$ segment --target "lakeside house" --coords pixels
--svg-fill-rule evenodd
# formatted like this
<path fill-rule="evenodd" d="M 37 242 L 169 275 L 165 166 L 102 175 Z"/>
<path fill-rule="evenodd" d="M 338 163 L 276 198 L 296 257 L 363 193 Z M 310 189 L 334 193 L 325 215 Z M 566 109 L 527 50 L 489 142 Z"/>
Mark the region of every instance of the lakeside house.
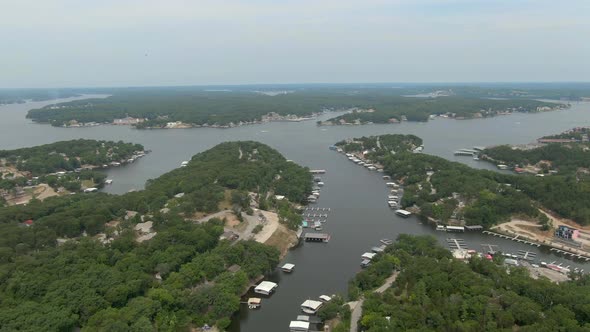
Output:
<path fill-rule="evenodd" d="M 127 116 L 127 117 L 119 119 L 114 119 L 113 122 L 114 125 L 132 125 L 144 122 L 146 120 L 142 118 L 135 118 Z"/>
<path fill-rule="evenodd" d="M 554 234 L 556 236 L 555 237 L 572 240 L 577 239 L 579 236 L 579 230 L 576 229 L 565 225 L 559 225 Z"/>

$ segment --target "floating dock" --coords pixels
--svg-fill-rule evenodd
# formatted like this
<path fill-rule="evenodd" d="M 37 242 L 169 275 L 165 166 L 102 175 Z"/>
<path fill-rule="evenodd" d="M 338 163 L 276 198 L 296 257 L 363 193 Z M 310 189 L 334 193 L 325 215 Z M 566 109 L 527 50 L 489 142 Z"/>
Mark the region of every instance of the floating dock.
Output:
<path fill-rule="evenodd" d="M 570 252 L 555 248 L 551 248 L 550 251 L 556 252 L 562 254 L 566 256 L 570 256 L 574 258 L 582 259 L 586 261 L 590 261 L 590 257 L 582 255 L 575 253 Z"/>
<path fill-rule="evenodd" d="M 327 243 L 330 239 L 330 235 L 326 233 L 305 233 L 303 237 L 305 241 L 310 242 L 322 242 Z"/>
<path fill-rule="evenodd" d="M 535 259 L 537 254 L 536 253 L 522 250 L 518 250 L 517 255 L 520 258 L 526 260 L 531 260 L 531 261 Z"/>
<path fill-rule="evenodd" d="M 467 249 L 467 244 L 465 243 L 463 239 L 447 238 L 447 242 L 450 248 L 453 249 Z"/>
<path fill-rule="evenodd" d="M 486 244 L 481 244 L 482 247 L 486 253 L 493 255 L 495 255 L 498 250 L 498 245 Z"/>
<path fill-rule="evenodd" d="M 501 234 L 489 231 L 485 231 L 481 232 L 484 234 L 493 235 L 493 236 L 503 238 L 521 243 L 527 244 L 533 246 L 539 247 L 542 246 L 538 243 L 533 242 L 520 238 L 519 235 L 514 236 L 514 237 Z"/>

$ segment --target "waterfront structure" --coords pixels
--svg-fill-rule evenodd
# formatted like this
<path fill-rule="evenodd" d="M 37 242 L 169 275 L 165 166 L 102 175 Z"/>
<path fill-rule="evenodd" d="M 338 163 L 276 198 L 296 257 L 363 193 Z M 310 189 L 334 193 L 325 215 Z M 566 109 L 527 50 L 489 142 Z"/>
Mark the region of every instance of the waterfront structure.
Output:
<path fill-rule="evenodd" d="M 318 310 L 322 307 L 324 303 L 320 301 L 312 300 L 306 300 L 301 304 L 301 308 L 303 312 L 310 314 L 316 314 Z"/>
<path fill-rule="evenodd" d="M 306 233 L 304 236 L 305 241 L 318 242 L 322 242 L 326 243 L 329 241 L 330 237 L 330 235 L 325 233 Z"/>
<path fill-rule="evenodd" d="M 278 286 L 276 283 L 268 281 L 264 281 L 259 284 L 259 285 L 255 287 L 254 292 L 260 294 L 269 295 L 273 292 L 275 291 Z"/>
<path fill-rule="evenodd" d="M 557 237 L 565 239 L 573 240 L 578 238 L 579 236 L 579 230 L 576 229 L 565 225 L 559 225 L 554 234 Z"/>
<path fill-rule="evenodd" d="M 395 213 L 399 216 L 406 218 L 410 216 L 412 213 L 406 210 L 400 209 L 396 210 Z"/>
<path fill-rule="evenodd" d="M 284 272 L 291 273 L 294 269 L 295 265 L 290 263 L 285 263 L 281 268 L 282 271 Z"/>

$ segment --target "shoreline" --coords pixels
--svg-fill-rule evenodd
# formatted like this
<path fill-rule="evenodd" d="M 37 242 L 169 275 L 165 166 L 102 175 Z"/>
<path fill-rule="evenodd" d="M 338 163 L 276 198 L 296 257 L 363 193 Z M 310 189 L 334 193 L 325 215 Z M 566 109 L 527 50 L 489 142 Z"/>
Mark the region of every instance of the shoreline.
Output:
<path fill-rule="evenodd" d="M 472 120 L 493 118 L 499 116 L 511 115 L 515 113 L 529 114 L 533 114 L 558 111 L 561 110 L 566 110 L 571 108 L 571 104 L 559 104 L 560 106 L 546 110 L 525 112 L 511 111 L 499 111 L 491 115 L 486 115 L 467 117 L 456 117 L 449 114 L 430 114 L 426 120 L 407 120 L 405 114 L 401 119 L 393 118 L 395 117 L 390 118 L 388 122 L 373 122 L 369 121 L 341 122 L 342 119 L 332 118 L 317 124 L 320 126 L 357 126 L 378 124 L 382 125 L 389 124 L 399 124 L 406 122 L 426 123 L 437 118 L 441 118 L 455 120 Z M 366 113 L 365 111 L 360 113 Z"/>

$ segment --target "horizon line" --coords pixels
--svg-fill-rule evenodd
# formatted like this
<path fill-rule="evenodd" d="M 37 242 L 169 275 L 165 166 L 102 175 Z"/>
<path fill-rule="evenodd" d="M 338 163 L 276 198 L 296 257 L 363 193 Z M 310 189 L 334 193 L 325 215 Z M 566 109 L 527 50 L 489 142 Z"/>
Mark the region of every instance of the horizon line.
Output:
<path fill-rule="evenodd" d="M 334 82 L 314 82 L 292 83 L 253 83 L 203 84 L 156 85 L 117 85 L 107 86 L 103 85 L 91 86 L 69 86 L 47 87 L 0 87 L 0 90 L 43 90 L 76 89 L 107 89 L 152 88 L 211 87 L 236 87 L 259 86 L 279 86 L 302 85 L 358 85 L 381 85 L 390 84 L 413 85 L 469 85 L 482 84 L 486 85 L 509 84 L 590 84 L 590 81 L 429 81 L 403 81 L 397 82 L 393 81 L 391 82 L 342 82 L 338 83 Z"/>

